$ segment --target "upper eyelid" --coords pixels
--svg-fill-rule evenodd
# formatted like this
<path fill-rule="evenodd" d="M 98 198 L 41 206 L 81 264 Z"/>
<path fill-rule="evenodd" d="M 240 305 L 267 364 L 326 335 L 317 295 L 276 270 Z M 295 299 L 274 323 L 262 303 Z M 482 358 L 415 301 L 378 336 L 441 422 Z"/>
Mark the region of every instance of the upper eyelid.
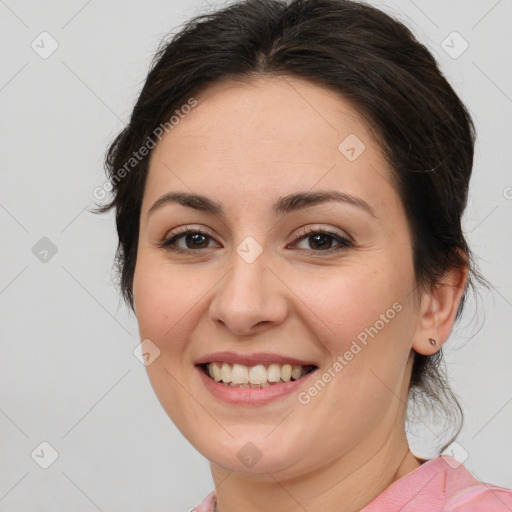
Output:
<path fill-rule="evenodd" d="M 336 232 L 337 228 L 330 228 L 323 226 L 317 226 L 309 224 L 295 229 L 294 239 L 289 243 L 297 243 L 304 239 L 317 233 L 324 233 L 334 239 L 339 238 L 338 243 L 343 239 L 351 244 L 355 243 L 352 237 L 346 233 L 341 234 Z M 166 235 L 162 242 L 162 246 L 174 239 L 177 241 L 188 234 L 202 234 L 210 238 L 216 243 L 218 243 L 212 230 L 203 226 L 199 227 L 195 227 L 194 225 L 185 225 L 175 230 L 172 234 Z M 194 249 L 181 249 L 185 251 L 194 251 Z M 196 249 L 195 251 L 205 250 L 209 248 L 203 248 L 201 249 Z M 323 253 L 328 251 L 319 251 Z"/>
<path fill-rule="evenodd" d="M 352 238 L 349 234 L 339 228 L 333 228 L 322 226 L 307 224 L 296 229 L 291 233 L 295 232 L 298 235 L 304 236 L 309 233 L 324 232 L 327 234 L 331 233 L 334 235 L 351 240 Z M 203 226 L 199 227 L 192 225 L 185 225 L 174 229 L 167 233 L 164 239 L 169 239 L 181 235 L 187 234 L 190 232 L 200 232 L 201 234 L 205 234 L 215 239 L 216 236 L 211 229 Z M 337 229 L 343 232 L 341 233 L 336 233 Z"/>
<path fill-rule="evenodd" d="M 315 226 L 310 224 L 305 226 L 301 227 L 296 230 L 297 234 L 301 236 L 304 236 L 310 233 L 313 234 L 318 232 L 322 232 L 325 234 L 331 234 L 348 240 L 353 241 L 352 237 L 348 233 L 343 230 L 339 228 L 331 228 L 323 226 Z M 341 233 L 336 232 L 339 230 Z"/>

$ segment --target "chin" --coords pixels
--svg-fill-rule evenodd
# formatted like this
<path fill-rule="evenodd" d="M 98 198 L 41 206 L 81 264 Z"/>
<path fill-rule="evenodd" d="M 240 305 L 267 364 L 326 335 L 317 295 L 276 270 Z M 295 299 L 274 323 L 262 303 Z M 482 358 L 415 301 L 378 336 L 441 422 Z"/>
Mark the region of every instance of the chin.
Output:
<path fill-rule="evenodd" d="M 291 478 L 297 475 L 297 467 L 305 462 L 303 450 L 303 443 L 297 438 L 297 444 L 291 443 L 286 444 L 278 437 L 272 440 L 272 435 L 268 436 L 269 429 L 265 427 L 265 433 L 258 433 L 253 436 L 249 435 L 246 428 L 243 435 L 239 436 L 226 434 L 221 439 L 213 437 L 203 438 L 197 442 L 189 439 L 196 449 L 212 463 L 230 472 L 234 472 L 238 474 L 267 481 L 274 481 L 269 475 L 269 473 L 274 476 L 278 474 L 283 478 Z M 301 451 L 297 450 L 294 446 L 301 446 Z"/>

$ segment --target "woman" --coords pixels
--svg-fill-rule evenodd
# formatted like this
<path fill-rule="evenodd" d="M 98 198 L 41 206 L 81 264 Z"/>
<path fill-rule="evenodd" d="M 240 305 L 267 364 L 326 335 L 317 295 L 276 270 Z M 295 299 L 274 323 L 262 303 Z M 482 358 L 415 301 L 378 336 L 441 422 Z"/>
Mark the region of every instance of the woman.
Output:
<path fill-rule="evenodd" d="M 512 511 L 512 490 L 480 482 L 454 457 L 418 458 L 410 450 L 404 428 L 408 399 L 429 398 L 441 404 L 446 397 L 460 410 L 441 373 L 442 348 L 462 311 L 468 288 L 480 278 L 460 226 L 473 163 L 474 127 L 468 112 L 438 68 L 433 57 L 402 24 L 369 5 L 344 0 L 244 1 L 193 20 L 158 52 L 128 125 L 109 148 L 106 161 L 114 198 L 102 211 L 115 208 L 119 239 L 118 260 L 123 295 L 136 314 L 150 381 L 165 411 L 191 444 L 210 461 L 215 488 L 194 511 L 382 511 L 387 510 Z"/>

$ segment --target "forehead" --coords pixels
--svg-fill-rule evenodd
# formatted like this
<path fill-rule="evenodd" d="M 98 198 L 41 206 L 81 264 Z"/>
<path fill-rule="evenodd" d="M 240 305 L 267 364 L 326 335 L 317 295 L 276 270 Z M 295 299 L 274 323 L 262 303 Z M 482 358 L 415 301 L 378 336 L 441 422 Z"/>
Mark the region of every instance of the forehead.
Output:
<path fill-rule="evenodd" d="M 187 188 L 199 193 L 215 190 L 222 195 L 236 193 L 243 199 L 245 192 L 253 197 L 259 193 L 275 196 L 315 188 L 337 188 L 344 192 L 370 196 L 382 190 L 383 183 L 390 184 L 388 165 L 367 123 L 351 104 L 334 91 L 303 79 L 287 76 L 264 76 L 245 82 L 230 80 L 214 83 L 195 96 L 197 105 L 176 124 L 157 145 L 151 156 L 147 188 L 149 195 L 166 192 L 166 188 Z"/>
<path fill-rule="evenodd" d="M 195 97 L 198 104 L 189 114 L 185 115 L 166 137 L 170 145 L 181 144 L 195 145 L 200 143 L 202 147 L 217 151 L 230 149 L 240 153 L 257 156 L 277 156 L 288 147 L 288 154 L 300 150 L 294 159 L 299 160 L 301 155 L 327 157 L 337 156 L 338 144 L 350 133 L 356 134 L 368 145 L 378 146 L 374 140 L 370 141 L 370 130 L 360 114 L 340 95 L 331 90 L 303 79 L 287 76 L 264 76 L 245 81 L 226 80 L 210 85 Z M 238 143 L 242 141 L 251 144 L 241 148 Z"/>

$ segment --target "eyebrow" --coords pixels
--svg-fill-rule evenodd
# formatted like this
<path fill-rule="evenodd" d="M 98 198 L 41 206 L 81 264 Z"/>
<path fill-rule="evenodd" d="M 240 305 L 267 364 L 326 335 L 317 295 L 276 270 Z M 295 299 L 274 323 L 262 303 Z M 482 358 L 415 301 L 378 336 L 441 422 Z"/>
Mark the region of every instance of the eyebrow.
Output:
<path fill-rule="evenodd" d="M 276 215 L 284 215 L 288 213 L 306 208 L 311 206 L 333 201 L 346 203 L 359 208 L 365 211 L 373 217 L 377 218 L 373 208 L 361 198 L 339 191 L 328 190 L 326 191 L 304 192 L 298 192 L 279 198 L 273 205 L 272 209 Z M 165 205 L 175 203 L 200 211 L 223 217 L 225 216 L 224 210 L 221 204 L 205 196 L 197 194 L 180 192 L 169 192 L 160 197 L 151 207 L 148 212 L 148 215 Z"/>

